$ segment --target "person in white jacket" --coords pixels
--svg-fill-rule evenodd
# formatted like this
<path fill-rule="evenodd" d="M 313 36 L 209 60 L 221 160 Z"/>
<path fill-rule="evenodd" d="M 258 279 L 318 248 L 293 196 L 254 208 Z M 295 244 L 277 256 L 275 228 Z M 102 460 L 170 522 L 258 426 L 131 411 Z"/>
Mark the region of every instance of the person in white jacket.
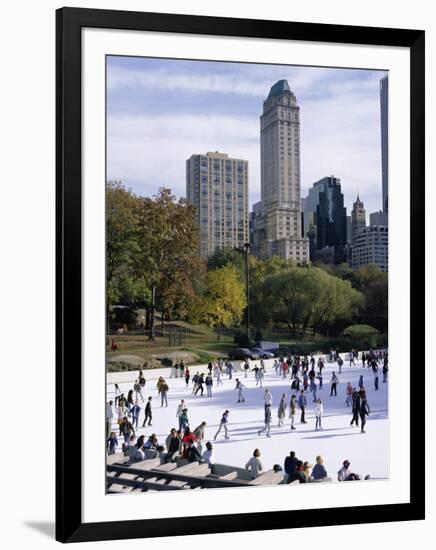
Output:
<path fill-rule="evenodd" d="M 323 405 L 321 399 L 318 398 L 315 405 L 315 413 L 316 423 L 315 430 L 322 429 L 321 421 L 323 414 Z"/>
<path fill-rule="evenodd" d="M 255 449 L 253 453 L 253 455 L 246 464 L 245 468 L 250 471 L 252 479 L 253 479 L 257 478 L 260 474 L 262 472 L 263 468 L 262 464 L 259 458 L 261 454 L 259 449 Z"/>
<path fill-rule="evenodd" d="M 203 453 L 202 458 L 203 461 L 211 466 L 213 465 L 214 461 L 214 455 L 212 443 L 208 441 L 206 444 L 206 449 Z"/>
<path fill-rule="evenodd" d="M 350 468 L 350 463 L 348 460 L 344 460 L 343 463 L 342 467 L 339 469 L 337 477 L 338 481 L 346 481 L 351 473 Z"/>

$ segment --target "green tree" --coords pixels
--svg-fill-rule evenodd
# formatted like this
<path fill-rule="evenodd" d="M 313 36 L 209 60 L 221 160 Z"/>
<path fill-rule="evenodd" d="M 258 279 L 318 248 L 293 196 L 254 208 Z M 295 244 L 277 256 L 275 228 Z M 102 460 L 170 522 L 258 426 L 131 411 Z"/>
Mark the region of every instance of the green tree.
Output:
<path fill-rule="evenodd" d="M 264 285 L 266 278 L 279 273 L 294 265 L 293 260 L 284 260 L 277 256 L 265 260 L 257 258 L 256 256 L 250 256 L 250 312 L 251 320 L 257 328 L 263 328 L 272 325 L 271 297 L 269 296 L 268 291 Z"/>
<path fill-rule="evenodd" d="M 381 271 L 377 265 L 373 264 L 369 264 L 355 270 L 355 278 L 356 282 L 355 285 L 358 290 L 364 291 L 373 283 L 378 281 L 387 280 L 387 274 Z"/>
<path fill-rule="evenodd" d="M 134 277 L 133 266 L 134 256 L 138 249 L 137 244 L 137 219 L 136 212 L 138 199 L 130 190 L 126 190 L 121 182 L 107 182 L 106 187 L 106 274 L 107 318 L 109 324 L 109 312 L 113 304 L 122 299 L 130 303 L 137 296 L 139 289 Z"/>
<path fill-rule="evenodd" d="M 356 324 L 348 326 L 343 332 L 343 335 L 352 339 L 354 345 L 362 344 L 366 344 L 374 348 L 377 344 L 377 338 L 379 331 L 374 327 L 369 325 L 363 324 Z"/>
<path fill-rule="evenodd" d="M 288 327 L 292 336 L 296 335 L 297 327 L 300 327 L 304 338 L 308 327 L 318 330 L 329 325 L 338 319 L 351 317 L 354 310 L 362 303 L 362 297 L 349 283 L 331 275 L 322 269 L 314 267 L 298 267 L 294 266 L 265 278 L 262 294 L 264 298 L 261 308 L 265 314 L 269 311 L 272 318 L 275 322 L 285 323 Z"/>
<path fill-rule="evenodd" d="M 246 304 L 245 290 L 239 274 L 237 268 L 231 265 L 226 266 L 210 271 L 206 274 L 206 291 L 200 302 L 196 311 L 196 316 L 200 322 L 205 322 L 208 326 L 218 328 L 217 338 L 220 339 L 222 328 L 238 324 L 241 320 Z"/>
<path fill-rule="evenodd" d="M 339 320 L 349 320 L 353 318 L 363 306 L 364 302 L 364 298 L 362 294 L 352 287 L 351 283 L 334 276 L 323 272 L 319 272 L 322 290 L 318 298 L 314 304 L 312 319 L 312 325 L 314 329 L 319 332 L 328 332 L 330 327 Z"/>
<path fill-rule="evenodd" d="M 207 265 L 208 270 L 212 270 L 220 268 L 229 265 L 235 266 L 240 273 L 244 275 L 245 269 L 245 261 L 244 254 L 241 254 L 241 251 L 235 249 L 230 247 L 226 247 L 221 249 L 217 249 L 213 255 L 208 258 Z"/>
<path fill-rule="evenodd" d="M 373 281 L 364 289 L 365 301 L 365 312 L 366 320 L 383 333 L 387 333 L 388 327 L 388 281 L 387 276 L 374 281 Z"/>

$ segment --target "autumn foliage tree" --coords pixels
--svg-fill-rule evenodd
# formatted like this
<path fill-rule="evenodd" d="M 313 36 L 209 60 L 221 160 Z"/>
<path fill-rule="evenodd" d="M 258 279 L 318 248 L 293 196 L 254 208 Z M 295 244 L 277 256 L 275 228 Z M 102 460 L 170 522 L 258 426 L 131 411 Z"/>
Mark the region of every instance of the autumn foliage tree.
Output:
<path fill-rule="evenodd" d="M 157 196 L 150 198 L 140 198 L 137 211 L 138 220 L 137 233 L 138 250 L 135 256 L 135 269 L 136 277 L 144 282 L 144 286 L 148 287 L 150 295 L 148 310 L 148 328 L 150 340 L 155 340 L 155 313 L 158 295 L 164 304 L 165 300 L 174 306 L 177 297 L 185 299 L 191 288 L 191 279 L 195 265 L 194 260 L 197 254 L 199 241 L 198 228 L 195 219 L 194 207 L 187 203 L 185 199 L 176 200 L 169 189 L 161 188 Z"/>
<path fill-rule="evenodd" d="M 206 287 L 205 292 L 198 304 L 194 313 L 198 320 L 206 324 L 211 327 L 217 328 L 217 338 L 220 339 L 222 328 L 237 325 L 241 320 L 246 304 L 245 288 L 240 276 L 236 267 L 232 265 L 226 265 L 208 272 L 206 276 Z"/>

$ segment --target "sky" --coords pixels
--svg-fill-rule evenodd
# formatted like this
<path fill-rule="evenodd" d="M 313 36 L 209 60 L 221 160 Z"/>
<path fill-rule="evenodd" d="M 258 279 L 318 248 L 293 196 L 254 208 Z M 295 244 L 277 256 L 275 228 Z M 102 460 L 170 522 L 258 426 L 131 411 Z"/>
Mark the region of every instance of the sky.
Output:
<path fill-rule="evenodd" d="M 305 197 L 312 184 L 323 177 L 333 175 L 340 179 L 348 215 L 358 192 L 368 214 L 380 210 L 382 203 L 379 81 L 385 75 L 384 71 L 218 62 L 112 56 L 107 59 L 107 180 L 120 180 L 138 195 L 151 196 L 156 194 L 160 187 L 169 187 L 177 197 L 185 196 L 186 160 L 193 154 L 218 151 L 249 161 L 249 205 L 260 200 L 260 118 L 263 103 L 276 80 L 286 79 L 300 107 L 301 196 Z"/>

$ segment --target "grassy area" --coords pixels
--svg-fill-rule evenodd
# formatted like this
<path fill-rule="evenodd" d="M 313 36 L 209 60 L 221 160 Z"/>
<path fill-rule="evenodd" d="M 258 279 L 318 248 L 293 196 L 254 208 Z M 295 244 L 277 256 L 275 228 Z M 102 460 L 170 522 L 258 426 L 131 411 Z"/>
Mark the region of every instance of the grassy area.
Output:
<path fill-rule="evenodd" d="M 234 331 L 226 329 L 218 341 L 216 331 L 203 325 L 194 325 L 181 321 L 176 321 L 164 324 L 164 337 L 161 331 L 161 323 L 157 323 L 157 333 L 155 341 L 150 341 L 145 334 L 129 334 L 112 336 L 108 337 L 109 341 L 114 337 L 119 347 L 118 351 L 107 351 L 107 358 L 114 360 L 118 357 L 122 357 L 120 361 L 107 367 L 112 371 L 129 369 L 128 363 L 123 362 L 122 356 L 133 355 L 149 363 L 150 367 L 160 367 L 162 363 L 156 358 L 171 355 L 171 357 L 179 359 L 178 354 L 183 352 L 191 355 L 184 357 L 185 364 L 202 364 L 218 358 L 227 356 L 228 352 L 236 346 L 234 342 Z M 286 331 L 280 330 L 273 337 L 270 333 L 263 338 L 269 341 L 278 341 L 282 345 L 297 349 L 301 353 L 327 352 L 333 347 L 338 347 L 341 352 L 348 351 L 353 347 L 368 349 L 367 343 L 335 338 L 328 338 L 317 335 L 310 335 L 305 340 L 293 339 Z M 172 331 L 180 335 L 180 345 L 171 345 L 168 334 Z"/>
<path fill-rule="evenodd" d="M 107 358 L 113 359 L 127 355 L 134 355 L 156 366 L 161 366 L 155 357 L 162 357 L 169 353 L 186 352 L 196 357 L 186 363 L 206 363 L 221 356 L 226 356 L 228 351 L 235 347 L 232 333 L 222 334 L 219 340 L 214 330 L 202 325 L 191 325 L 182 321 L 176 321 L 171 323 L 165 323 L 164 330 L 166 335 L 162 336 L 160 331 L 161 325 L 157 325 L 157 335 L 155 341 L 151 341 L 143 334 L 130 334 L 109 336 L 109 341 L 114 338 L 120 349 L 116 351 L 107 351 Z M 178 331 L 181 341 L 180 345 L 170 345 L 167 333 L 172 330 Z M 117 370 L 124 370 L 121 361 Z"/>

